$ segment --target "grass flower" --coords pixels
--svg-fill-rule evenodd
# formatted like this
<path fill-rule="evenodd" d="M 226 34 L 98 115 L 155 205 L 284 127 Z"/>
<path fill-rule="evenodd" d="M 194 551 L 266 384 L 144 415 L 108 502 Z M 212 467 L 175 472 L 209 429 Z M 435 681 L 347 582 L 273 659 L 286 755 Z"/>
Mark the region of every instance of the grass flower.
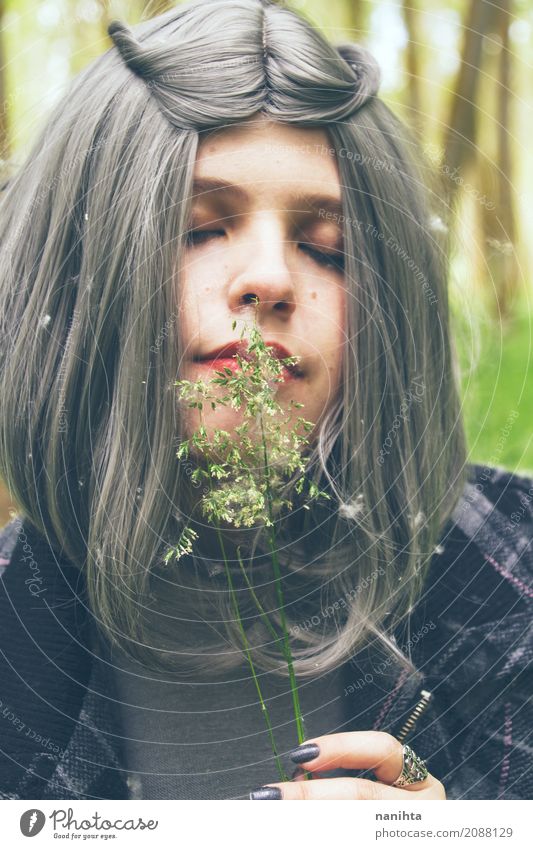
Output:
<path fill-rule="evenodd" d="M 292 501 L 283 494 L 285 484 L 291 482 L 308 510 L 310 500 L 331 497 L 306 478 L 303 452 L 309 441 L 308 435 L 314 425 L 297 413 L 303 404 L 290 400 L 288 413 L 281 407 L 276 398 L 276 391 L 283 378 L 284 367 L 296 365 L 296 356 L 279 360 L 265 343 L 255 319 L 251 326 L 242 326 L 241 341 L 248 332 L 245 353 L 236 355 L 237 369 L 222 368 L 209 381 L 177 380 L 180 399 L 200 413 L 200 426 L 189 438 L 180 442 L 177 452 L 178 459 L 188 461 L 192 454 L 205 459 L 205 467 L 197 464 L 191 476 L 192 482 L 205 484 L 201 505 L 202 514 L 216 529 L 234 611 L 242 639 L 243 651 L 250 667 L 267 727 L 281 780 L 288 780 L 280 761 L 266 704 L 263 698 L 250 647 L 240 614 L 220 527 L 221 521 L 237 527 L 263 526 L 267 532 L 281 625 L 281 634 L 274 627 L 254 591 L 239 553 L 239 565 L 248 589 L 263 621 L 277 644 L 288 669 L 298 742 L 303 742 L 305 734 L 285 613 L 281 572 L 275 536 L 275 520 L 283 511 L 292 509 Z M 214 410 L 219 404 L 242 411 L 242 424 L 235 426 L 233 435 L 222 429 L 215 429 L 210 438 L 206 427 L 203 412 L 209 405 Z M 167 563 L 191 553 L 198 534 L 191 527 L 185 526 L 176 546 L 169 550 L 164 558 Z"/>

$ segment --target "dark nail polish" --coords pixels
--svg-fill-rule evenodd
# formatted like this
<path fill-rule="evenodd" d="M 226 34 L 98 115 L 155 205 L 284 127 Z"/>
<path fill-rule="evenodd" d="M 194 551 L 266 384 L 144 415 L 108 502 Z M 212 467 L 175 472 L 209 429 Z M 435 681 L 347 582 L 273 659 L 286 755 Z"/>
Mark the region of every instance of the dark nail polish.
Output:
<path fill-rule="evenodd" d="M 291 776 L 291 780 L 295 780 L 298 777 L 302 776 L 305 772 L 305 770 L 300 766 L 296 766 Z"/>
<path fill-rule="evenodd" d="M 262 786 L 251 792 L 249 796 L 250 800 L 281 800 L 282 796 L 280 788 L 266 786 Z"/>
<path fill-rule="evenodd" d="M 312 743 L 308 744 L 302 744 L 289 752 L 289 756 L 294 763 L 302 763 L 310 761 L 319 756 L 319 745 Z"/>

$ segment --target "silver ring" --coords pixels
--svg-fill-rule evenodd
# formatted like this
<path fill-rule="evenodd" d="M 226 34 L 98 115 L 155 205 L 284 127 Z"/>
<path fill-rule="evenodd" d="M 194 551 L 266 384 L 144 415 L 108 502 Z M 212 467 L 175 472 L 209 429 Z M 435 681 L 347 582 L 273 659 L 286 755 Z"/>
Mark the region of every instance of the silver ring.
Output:
<path fill-rule="evenodd" d="M 391 786 L 401 787 L 423 781 L 429 774 L 428 770 L 424 761 L 416 755 L 412 749 L 404 743 L 403 748 L 403 761 L 402 770 L 397 780 L 393 782 Z"/>

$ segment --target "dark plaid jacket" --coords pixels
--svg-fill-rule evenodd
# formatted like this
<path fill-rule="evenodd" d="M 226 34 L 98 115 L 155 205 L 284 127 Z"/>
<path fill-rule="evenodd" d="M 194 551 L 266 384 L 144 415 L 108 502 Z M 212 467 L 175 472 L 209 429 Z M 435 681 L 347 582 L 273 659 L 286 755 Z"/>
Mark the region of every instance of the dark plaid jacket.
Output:
<path fill-rule="evenodd" d="M 533 585 L 533 479 L 493 468 L 469 466 L 470 479 L 434 553 L 424 594 L 410 619 L 409 630 L 397 634 L 397 643 L 405 650 L 410 644 L 418 673 L 408 675 L 397 663 L 380 661 L 364 650 L 345 665 L 345 691 L 350 717 L 346 730 L 383 729 L 408 742 L 445 786 L 449 799 L 533 799 L 532 611 Z M 16 518 L 0 534 L 0 566 L 5 568 L 0 584 L 0 799 L 135 799 L 135 782 L 122 765 L 121 734 L 109 672 L 92 651 L 81 574 L 67 561 L 56 557 L 43 537 Z"/>

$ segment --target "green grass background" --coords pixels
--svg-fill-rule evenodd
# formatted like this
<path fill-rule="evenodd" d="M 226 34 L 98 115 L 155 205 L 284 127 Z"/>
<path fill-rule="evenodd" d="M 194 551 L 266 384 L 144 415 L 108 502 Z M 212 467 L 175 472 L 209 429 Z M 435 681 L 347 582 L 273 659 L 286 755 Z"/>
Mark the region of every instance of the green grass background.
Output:
<path fill-rule="evenodd" d="M 504 324 L 482 317 L 455 320 L 455 341 L 460 364 L 463 407 L 469 450 L 469 461 L 504 467 L 514 471 L 533 474 L 533 312 L 520 304 L 512 319 Z"/>

